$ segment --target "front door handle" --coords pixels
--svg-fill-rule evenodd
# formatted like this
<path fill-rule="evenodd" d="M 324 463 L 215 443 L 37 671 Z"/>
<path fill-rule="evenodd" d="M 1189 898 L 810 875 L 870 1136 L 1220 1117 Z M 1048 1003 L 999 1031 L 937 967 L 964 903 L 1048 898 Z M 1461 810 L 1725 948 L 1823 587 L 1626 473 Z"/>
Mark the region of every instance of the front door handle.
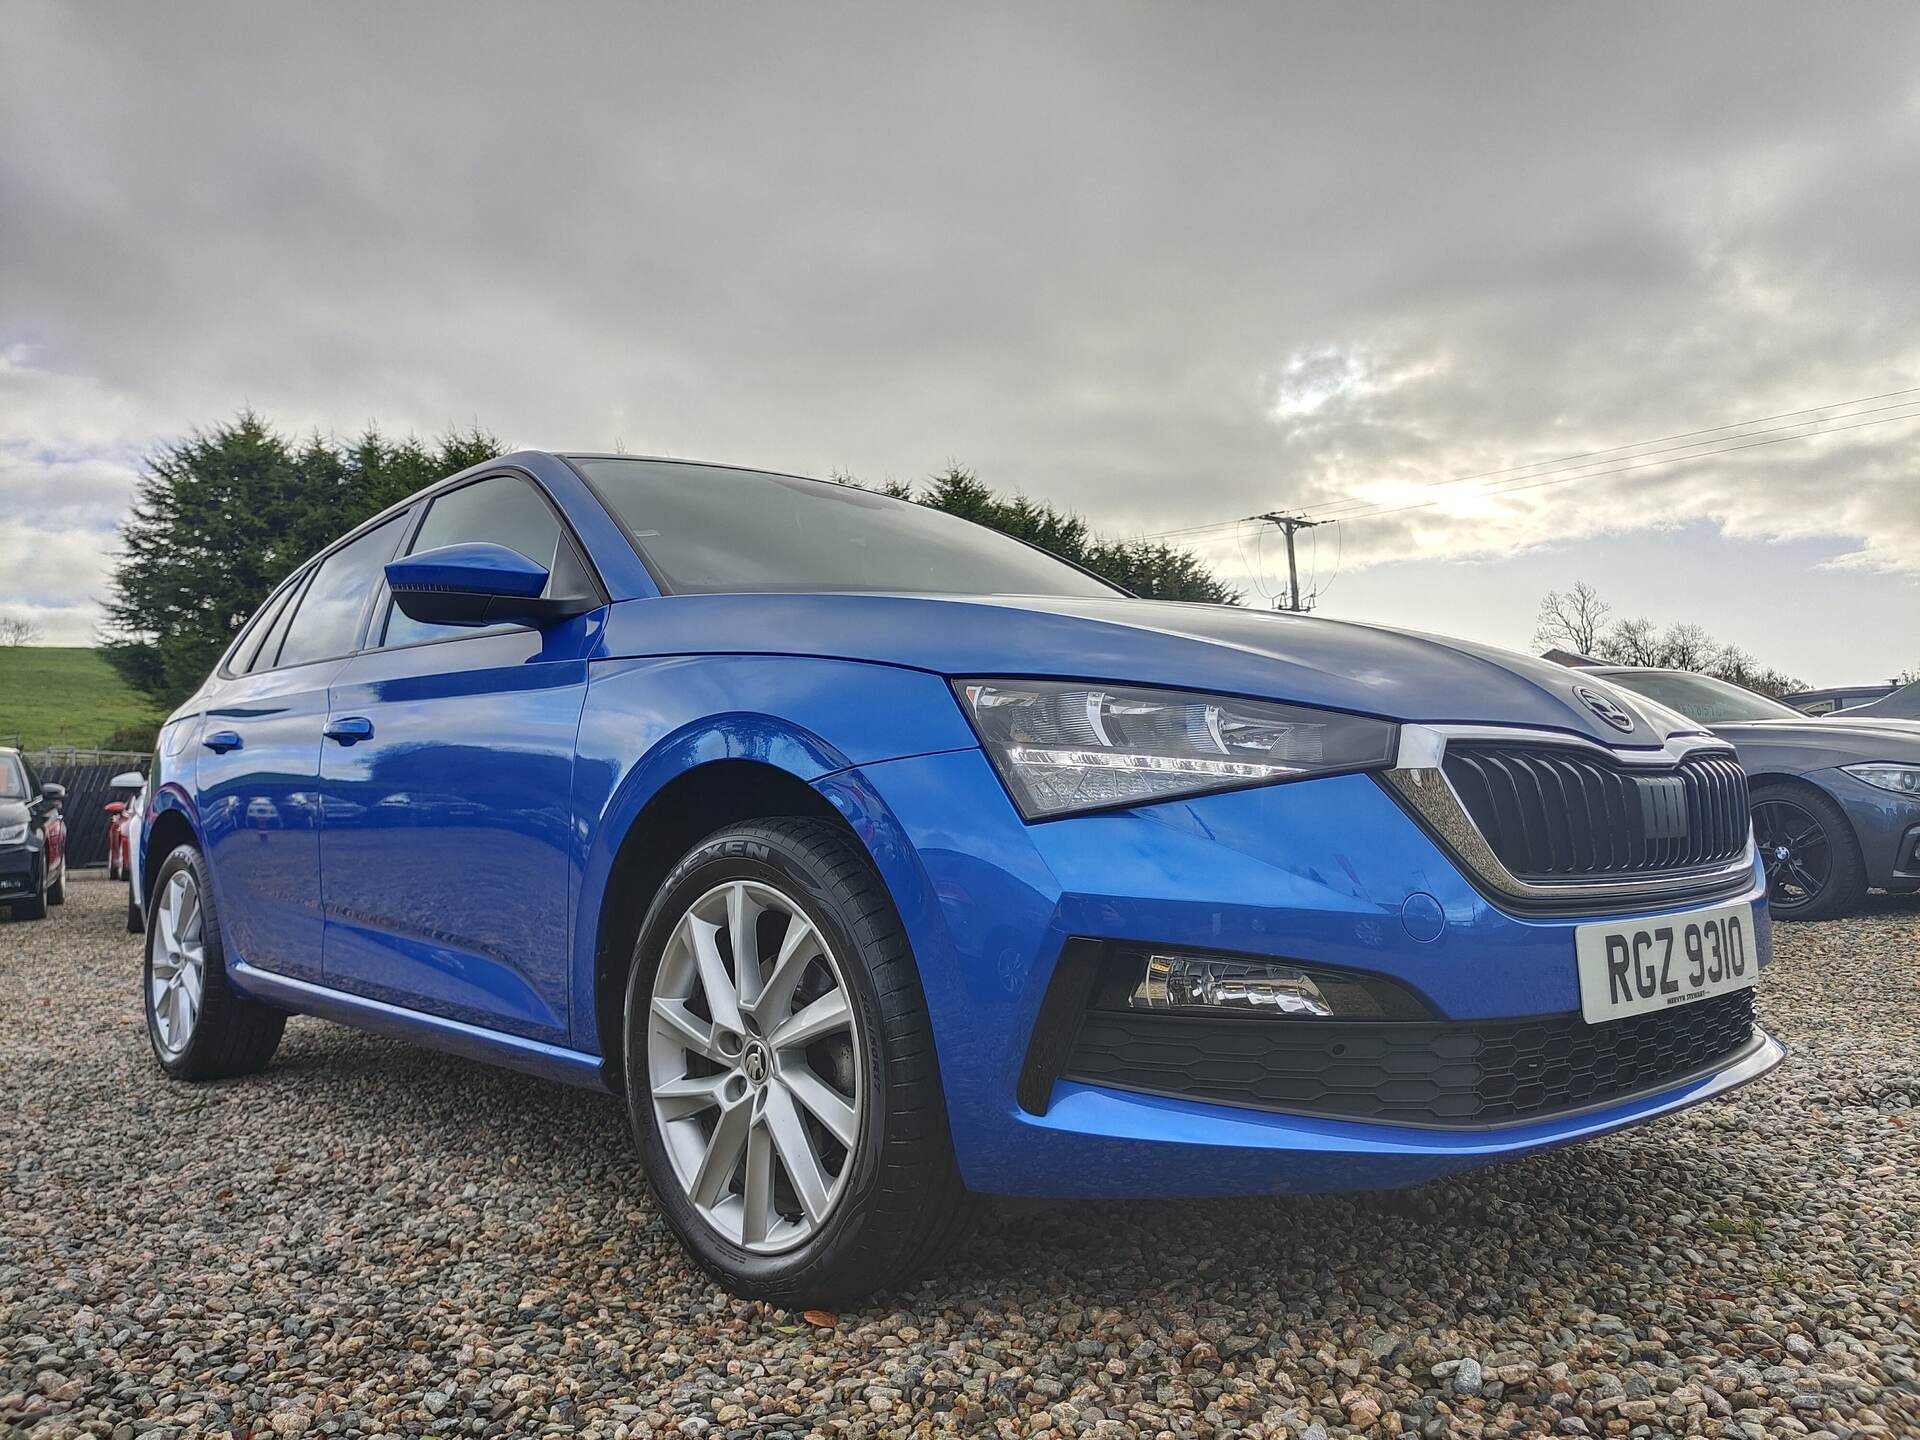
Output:
<path fill-rule="evenodd" d="M 217 754 L 222 754 L 242 748 L 243 743 L 242 738 L 238 733 L 230 730 L 222 730 L 209 733 L 203 738 L 202 745 Z"/>
<path fill-rule="evenodd" d="M 330 720 L 323 732 L 326 736 L 344 746 L 349 746 L 372 737 L 374 729 L 371 721 L 365 717 L 347 716 Z"/>

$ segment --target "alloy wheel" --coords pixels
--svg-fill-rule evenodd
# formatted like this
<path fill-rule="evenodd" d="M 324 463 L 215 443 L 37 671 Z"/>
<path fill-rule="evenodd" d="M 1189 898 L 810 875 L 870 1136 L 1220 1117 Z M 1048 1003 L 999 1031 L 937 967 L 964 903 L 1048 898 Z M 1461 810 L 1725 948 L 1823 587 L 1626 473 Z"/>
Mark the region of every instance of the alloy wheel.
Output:
<path fill-rule="evenodd" d="M 795 900 L 765 882 L 733 880 L 707 891 L 684 911 L 665 944 L 652 987 L 647 1045 L 651 1102 L 659 1135 L 683 1191 L 707 1225 L 727 1241 L 757 1253 L 783 1253 L 818 1234 L 850 1180 L 867 1095 L 856 1009 L 833 948 Z"/>
<path fill-rule="evenodd" d="M 1791 913 L 1816 902 L 1832 876 L 1833 858 L 1830 840 L 1818 817 L 1788 799 L 1768 799 L 1753 805 L 1756 843 L 1767 875 L 1769 904 L 1776 912 Z"/>
<path fill-rule="evenodd" d="M 154 919 L 155 931 L 150 963 L 148 1000 L 159 1047 L 169 1056 L 179 1056 L 190 1044 L 203 1002 L 205 979 L 204 913 L 196 879 L 190 869 L 180 869 L 170 877 L 161 896 Z"/>

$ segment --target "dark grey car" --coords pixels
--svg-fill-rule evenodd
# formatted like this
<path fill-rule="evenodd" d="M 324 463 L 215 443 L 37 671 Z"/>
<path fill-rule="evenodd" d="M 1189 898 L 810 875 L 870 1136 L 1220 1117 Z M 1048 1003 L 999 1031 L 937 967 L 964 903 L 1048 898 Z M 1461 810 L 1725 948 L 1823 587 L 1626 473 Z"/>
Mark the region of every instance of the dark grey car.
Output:
<path fill-rule="evenodd" d="M 1770 909 L 1781 920 L 1832 918 L 1853 910 L 1870 887 L 1896 891 L 1920 891 L 1920 722 L 1844 714 L 1814 718 L 1731 683 L 1687 671 L 1607 666 L 1584 670 L 1677 711 L 1734 744 L 1749 780 L 1756 839 L 1768 875 Z"/>

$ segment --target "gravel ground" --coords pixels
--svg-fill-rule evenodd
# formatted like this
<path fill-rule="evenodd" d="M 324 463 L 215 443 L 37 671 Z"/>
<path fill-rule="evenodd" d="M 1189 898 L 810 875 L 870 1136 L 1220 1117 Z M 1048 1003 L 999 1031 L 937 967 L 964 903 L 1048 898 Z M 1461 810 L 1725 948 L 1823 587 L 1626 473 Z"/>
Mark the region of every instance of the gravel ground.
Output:
<path fill-rule="evenodd" d="M 48 922 L 0 927 L 0 1433 L 35 1435 L 791 1435 L 1682 1435 L 1920 1435 L 1920 902 L 1879 899 L 1862 919 L 1784 929 L 1761 1008 L 1795 1051 L 1785 1068 L 1733 1099 L 1576 1149 L 1393 1195 L 1337 1199 L 1075 1205 L 999 1216 L 952 1269 L 907 1295 L 857 1313 L 801 1315 L 727 1298 L 683 1261 L 647 1199 L 615 1102 L 300 1019 L 265 1075 L 204 1089 L 164 1083 L 147 1053 L 121 887 L 82 879 Z"/>

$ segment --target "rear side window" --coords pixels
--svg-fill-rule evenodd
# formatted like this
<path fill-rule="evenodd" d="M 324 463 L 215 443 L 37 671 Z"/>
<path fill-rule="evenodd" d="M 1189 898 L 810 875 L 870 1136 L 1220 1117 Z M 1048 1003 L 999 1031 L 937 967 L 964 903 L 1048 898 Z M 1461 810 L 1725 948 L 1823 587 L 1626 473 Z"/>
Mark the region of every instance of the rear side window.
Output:
<path fill-rule="evenodd" d="M 273 652 L 266 644 L 275 631 L 290 602 L 300 587 L 296 582 L 283 587 L 256 616 L 244 630 L 234 652 L 229 668 L 233 675 L 243 675 L 271 665 Z"/>
<path fill-rule="evenodd" d="M 592 594 L 591 585 L 553 509 L 528 481 L 516 476 L 494 476 L 444 493 L 434 499 L 408 553 L 417 553 L 459 543 L 490 543 L 505 546 L 548 568 L 551 577 L 544 593 L 548 598 L 570 598 Z M 475 634 L 473 628 L 425 623 L 409 618 L 389 601 L 382 645 L 397 646 L 450 636 Z"/>
<path fill-rule="evenodd" d="M 367 597 L 381 577 L 381 569 L 391 557 L 400 535 L 400 517 L 394 517 L 327 556 L 316 568 L 294 611 L 277 655 L 277 665 L 288 666 L 344 655 L 353 649 Z"/>

